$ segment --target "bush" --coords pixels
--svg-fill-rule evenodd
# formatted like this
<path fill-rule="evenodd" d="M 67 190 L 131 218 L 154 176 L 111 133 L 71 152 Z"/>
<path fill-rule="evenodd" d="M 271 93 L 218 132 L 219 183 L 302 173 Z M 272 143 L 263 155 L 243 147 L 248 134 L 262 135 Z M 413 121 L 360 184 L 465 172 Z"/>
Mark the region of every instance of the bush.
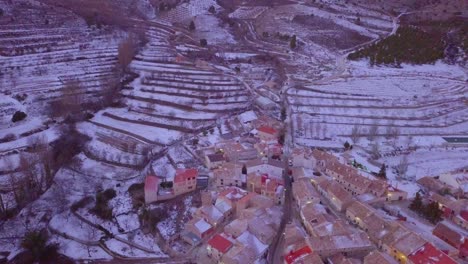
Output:
<path fill-rule="evenodd" d="M 16 111 L 13 116 L 12 118 L 12 122 L 17 122 L 22 120 L 26 118 L 27 116 L 27 114 L 21 111 Z"/>
<path fill-rule="evenodd" d="M 49 237 L 46 230 L 39 230 L 37 231 L 30 231 L 25 234 L 25 236 L 21 242 L 21 246 L 26 252 L 30 253 L 34 261 L 34 262 L 39 260 L 45 261 L 55 258 L 59 248 L 57 243 L 48 244 Z"/>
<path fill-rule="evenodd" d="M 0 138 L 0 143 L 3 143 L 12 141 L 16 139 L 16 135 L 11 133 L 10 133 L 6 135 L 2 138 Z"/>
<path fill-rule="evenodd" d="M 93 199 L 92 196 L 87 196 L 72 204 L 71 209 L 73 211 L 75 211 L 86 206 L 87 205 L 92 202 Z"/>
<path fill-rule="evenodd" d="M 211 5 L 208 10 L 210 13 L 214 14 L 215 12 L 215 7 L 212 5 Z"/>
<path fill-rule="evenodd" d="M 191 21 L 190 26 L 189 24 L 189 29 L 190 31 L 194 31 L 196 28 L 194 21 Z"/>
<path fill-rule="evenodd" d="M 167 181 L 169 182 L 163 182 L 159 185 L 163 188 L 172 188 L 173 186 L 173 182 L 171 181 Z"/>
<path fill-rule="evenodd" d="M 107 201 L 108 201 L 116 197 L 116 191 L 113 189 L 106 189 L 103 193 L 104 196 Z"/>
<path fill-rule="evenodd" d="M 206 47 L 208 44 L 207 40 L 205 39 L 200 39 L 200 44 L 202 47 Z"/>
<path fill-rule="evenodd" d="M 96 203 L 95 205 L 91 211 L 95 214 L 102 219 L 107 220 L 111 220 L 113 216 L 112 213 L 112 208 L 108 206 L 108 201 L 112 199 L 116 196 L 116 191 L 112 189 L 107 189 L 104 191 L 98 192 L 96 195 Z"/>

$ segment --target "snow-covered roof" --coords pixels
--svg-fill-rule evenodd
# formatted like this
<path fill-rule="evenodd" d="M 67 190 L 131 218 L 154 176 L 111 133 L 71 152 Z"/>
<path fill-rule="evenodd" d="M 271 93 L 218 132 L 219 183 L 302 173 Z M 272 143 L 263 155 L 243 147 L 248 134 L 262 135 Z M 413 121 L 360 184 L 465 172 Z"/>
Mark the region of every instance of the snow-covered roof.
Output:
<path fill-rule="evenodd" d="M 237 241 L 243 244 L 245 247 L 253 249 L 257 258 L 261 256 L 267 250 L 268 246 L 268 245 L 263 244 L 260 240 L 248 231 L 245 231 L 244 233 L 237 238 Z"/>
<path fill-rule="evenodd" d="M 245 123 L 250 122 L 257 119 L 258 118 L 254 111 L 250 110 L 250 111 L 245 112 L 239 115 L 238 118 L 240 122 Z"/>
<path fill-rule="evenodd" d="M 194 224 L 197 229 L 201 232 L 199 233 L 204 233 L 209 230 L 212 226 L 204 220 L 202 219 L 201 219 Z"/>
<path fill-rule="evenodd" d="M 232 209 L 232 207 L 229 203 L 224 200 L 220 199 L 219 198 L 216 202 L 215 206 L 220 212 L 224 214 L 225 213 Z"/>

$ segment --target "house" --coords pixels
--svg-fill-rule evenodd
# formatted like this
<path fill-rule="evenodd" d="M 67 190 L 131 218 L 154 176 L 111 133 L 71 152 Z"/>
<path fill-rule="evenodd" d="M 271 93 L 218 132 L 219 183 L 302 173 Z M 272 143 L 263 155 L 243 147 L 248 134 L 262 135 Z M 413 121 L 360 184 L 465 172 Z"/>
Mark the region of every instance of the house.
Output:
<path fill-rule="evenodd" d="M 439 180 L 433 177 L 427 176 L 421 178 L 416 181 L 421 187 L 422 190 L 427 193 L 431 192 L 435 192 L 437 193 L 442 191 L 445 187 L 443 183 Z"/>
<path fill-rule="evenodd" d="M 217 199 L 214 206 L 222 213 L 223 217 L 224 220 L 228 220 L 232 218 L 234 214 L 234 210 L 235 211 L 231 203 L 223 199 Z"/>
<path fill-rule="evenodd" d="M 266 110 L 273 110 L 276 106 L 276 104 L 272 100 L 267 97 L 262 96 L 258 96 L 255 100 L 255 102 L 261 109 Z"/>
<path fill-rule="evenodd" d="M 446 221 L 439 222 L 433 230 L 433 235 L 439 238 L 455 248 L 458 249 L 460 257 L 464 258 L 468 257 L 468 232 L 460 227 L 449 221 L 445 220 Z"/>
<path fill-rule="evenodd" d="M 263 195 L 273 200 L 278 204 L 282 204 L 284 201 L 284 181 L 282 177 L 279 178 L 275 177 L 271 177 L 267 174 L 260 174 L 255 172 L 247 174 L 247 189 L 248 191 Z"/>
<path fill-rule="evenodd" d="M 443 183 L 456 189 L 460 189 L 464 192 L 468 192 L 468 174 L 464 173 L 448 172 L 449 173 L 444 173 L 439 176 L 439 180 Z"/>
<path fill-rule="evenodd" d="M 338 183 L 334 181 L 325 181 L 317 185 L 318 190 L 337 210 L 342 211 L 346 209 L 346 208 L 353 200 L 352 196 Z"/>
<path fill-rule="evenodd" d="M 228 162 L 223 164 L 218 168 L 213 170 L 213 177 L 216 183 L 216 187 L 233 186 L 242 187 L 246 182 L 246 175 L 242 175 L 242 165 L 234 163 Z"/>
<path fill-rule="evenodd" d="M 326 167 L 331 165 L 335 163 L 339 163 L 339 161 L 337 157 L 327 152 L 316 149 L 312 149 L 312 155 L 311 159 L 313 159 L 318 169 L 325 171 Z"/>
<path fill-rule="evenodd" d="M 203 219 L 207 222 L 214 226 L 216 226 L 221 222 L 224 220 L 222 212 L 221 212 L 213 205 L 208 205 L 200 207 L 196 210 L 194 215 Z"/>
<path fill-rule="evenodd" d="M 252 206 L 252 199 L 255 197 L 262 197 L 253 192 L 249 192 L 248 194 L 244 196 L 236 203 L 235 212 L 236 217 L 239 217 L 244 209 L 248 208 L 248 207 Z"/>
<path fill-rule="evenodd" d="M 363 264 L 398 264 L 398 262 L 392 258 L 392 257 L 385 253 L 374 250 L 364 257 Z"/>
<path fill-rule="evenodd" d="M 328 258 L 327 259 L 328 262 L 334 264 L 362 264 L 362 263 L 359 259 L 353 258 L 349 258 L 344 255 L 345 254 L 339 253 L 334 255 L 333 255 Z"/>
<path fill-rule="evenodd" d="M 274 128 L 270 126 L 264 125 L 261 126 L 257 128 L 258 133 L 258 137 L 263 141 L 268 142 L 276 142 L 278 138 L 279 134 L 279 131 Z"/>
<path fill-rule="evenodd" d="M 255 250 L 244 245 L 239 243 L 236 243 L 223 257 L 221 262 L 219 263 L 228 264 L 238 264 L 255 263 L 256 259 L 256 255 Z"/>
<path fill-rule="evenodd" d="M 340 220 L 335 219 L 332 215 L 328 214 L 324 206 L 320 204 L 314 204 L 310 203 L 302 206 L 300 213 L 302 222 L 306 230 L 311 236 L 318 237 L 324 237 L 334 235 L 344 235 L 349 233 L 349 232 L 344 223 Z"/>
<path fill-rule="evenodd" d="M 320 257 L 315 253 L 312 250 L 308 245 L 304 245 L 304 246 L 294 251 L 290 251 L 284 258 L 284 263 L 289 264 L 307 264 L 305 263 L 321 264 L 323 263 Z"/>
<path fill-rule="evenodd" d="M 262 182 L 260 194 L 269 198 L 275 201 L 275 203 L 279 205 L 284 203 L 284 187 L 282 183 L 282 181 L 278 181 L 275 179 L 270 179 L 267 175 L 267 178 Z"/>
<path fill-rule="evenodd" d="M 268 245 L 267 245 L 263 243 L 256 237 L 248 231 L 245 231 L 244 233 L 237 238 L 236 237 L 236 241 L 243 245 L 245 248 L 249 248 L 254 251 L 253 252 L 254 257 L 254 261 L 248 263 L 255 263 L 255 261 L 266 256 L 267 254 Z"/>
<path fill-rule="evenodd" d="M 250 197 L 253 195 L 246 191 L 237 187 L 230 187 L 220 192 L 217 199 L 215 203 L 219 203 L 220 199 L 224 201 L 232 207 L 232 211 L 228 213 L 231 215 L 229 216 L 237 215 L 240 210 L 243 209 L 244 203 L 249 200 L 247 199 L 243 199 L 247 196 Z"/>
<path fill-rule="evenodd" d="M 429 198 L 429 201 L 432 202 L 436 202 L 439 204 L 439 208 L 444 212 L 443 216 L 446 217 L 448 217 L 454 214 L 455 208 L 452 208 L 451 204 L 452 206 L 456 200 L 452 198 L 449 198 L 449 196 L 444 196 L 437 193 L 432 193 Z"/>
<path fill-rule="evenodd" d="M 198 237 L 201 240 L 207 237 L 213 233 L 214 231 L 213 226 L 205 221 L 204 219 L 197 217 L 195 217 L 185 224 L 185 230 L 192 233 Z"/>
<path fill-rule="evenodd" d="M 251 173 L 256 172 L 264 174 L 267 174 L 273 177 L 280 178 L 282 178 L 283 174 L 284 174 L 285 166 L 284 162 L 273 159 L 257 159 L 250 161 L 246 162 L 247 173 Z"/>
<path fill-rule="evenodd" d="M 361 254 L 373 249 L 373 245 L 364 232 L 356 232 L 351 234 L 334 236 L 318 237 L 307 237 L 308 244 L 313 251 L 317 253 L 323 258 L 328 257 L 334 255 L 338 253 L 355 254 Z"/>
<path fill-rule="evenodd" d="M 453 218 L 453 221 L 459 226 L 465 229 L 466 230 L 468 230 L 468 212 L 467 210 L 463 210 Z"/>
<path fill-rule="evenodd" d="M 178 195 L 192 191 L 194 191 L 196 188 L 198 174 L 198 170 L 196 169 L 176 169 L 176 174 L 174 178 L 173 187 L 174 195 Z"/>
<path fill-rule="evenodd" d="M 375 213 L 375 210 L 370 206 L 364 203 L 357 201 L 355 201 L 350 204 L 346 210 L 346 216 L 349 221 L 357 225 L 362 229 L 364 229 L 364 225 L 363 220 L 369 216 Z"/>
<path fill-rule="evenodd" d="M 365 193 L 369 191 L 376 191 L 370 189 L 371 183 L 372 185 L 372 180 L 369 179 L 360 175 L 356 169 L 350 166 L 338 162 L 336 163 L 332 163 L 327 165 L 325 169 L 326 173 L 331 176 L 345 188 L 346 190 L 354 195 L 359 195 Z M 382 192 L 383 193 L 385 189 L 383 189 Z"/>
<path fill-rule="evenodd" d="M 393 187 L 389 185 L 386 190 L 386 195 L 385 193 L 386 201 L 390 201 L 405 200 L 407 199 L 407 192 L 404 191 L 397 188 Z"/>
<path fill-rule="evenodd" d="M 430 243 L 427 242 L 421 246 L 408 255 L 408 263 L 413 264 L 454 264 L 458 263 L 441 251 L 435 247 Z"/>
<path fill-rule="evenodd" d="M 258 118 L 255 112 L 251 110 L 249 111 L 248 111 L 238 115 L 237 118 L 242 125 L 243 125 L 246 130 L 250 130 L 252 127 L 252 122 L 258 119 Z"/>
<path fill-rule="evenodd" d="M 312 154 L 312 150 L 308 148 L 294 148 L 291 154 L 292 167 L 302 167 L 310 169 L 312 169 L 316 167 L 316 159 L 313 158 Z"/>
<path fill-rule="evenodd" d="M 238 237 L 247 230 L 248 230 L 248 220 L 246 219 L 236 219 L 224 227 L 224 231 L 227 235 L 228 234 L 234 238 L 236 238 Z"/>
<path fill-rule="evenodd" d="M 205 164 L 207 168 L 212 169 L 220 167 L 225 161 L 226 163 L 226 159 L 223 153 L 216 153 L 214 154 L 207 154 L 205 157 Z"/>
<path fill-rule="evenodd" d="M 157 201 L 158 201 L 158 192 L 159 188 L 160 180 L 158 177 L 154 176 L 147 176 L 145 179 L 144 187 L 145 203 L 151 203 Z"/>
<path fill-rule="evenodd" d="M 180 235 L 182 239 L 183 240 L 189 244 L 193 246 L 196 246 L 200 244 L 201 242 L 201 238 L 193 233 L 186 230 L 184 230 Z"/>
<path fill-rule="evenodd" d="M 283 147 L 280 143 L 269 144 L 263 141 L 254 144 L 254 147 L 260 157 L 264 157 L 268 158 L 279 157 L 283 154 Z"/>
<path fill-rule="evenodd" d="M 248 222 L 248 231 L 261 241 L 264 244 L 268 245 L 272 242 L 276 235 L 279 227 L 279 225 L 276 225 L 275 221 L 272 221 L 268 215 L 269 214 L 263 214 L 262 216 L 250 219 Z"/>
<path fill-rule="evenodd" d="M 222 258 L 233 246 L 233 242 L 232 242 L 225 237 L 219 234 L 218 234 L 211 238 L 208 242 L 207 249 L 208 255 L 218 261 L 222 259 Z"/>
<path fill-rule="evenodd" d="M 391 252 L 387 252 L 395 259 L 399 262 L 405 264 L 410 254 L 411 254 L 425 245 L 428 242 L 414 232 L 407 232 L 407 233 L 392 243 L 391 242 L 390 248 L 392 249 Z"/>
<path fill-rule="evenodd" d="M 296 202 L 299 208 L 300 208 L 306 204 L 311 203 L 319 203 L 320 201 L 320 196 L 319 194 L 308 179 L 301 179 L 303 180 L 298 180 L 292 183 L 292 190 L 294 199 Z"/>

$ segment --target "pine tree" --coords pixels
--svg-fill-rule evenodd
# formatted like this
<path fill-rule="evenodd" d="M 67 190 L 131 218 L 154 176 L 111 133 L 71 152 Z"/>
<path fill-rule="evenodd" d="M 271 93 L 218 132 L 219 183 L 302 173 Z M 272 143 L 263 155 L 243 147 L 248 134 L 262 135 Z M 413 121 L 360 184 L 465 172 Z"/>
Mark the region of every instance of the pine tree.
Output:
<path fill-rule="evenodd" d="M 422 210 L 424 207 L 422 201 L 422 199 L 419 192 L 418 193 L 417 191 L 416 196 L 409 206 L 410 209 L 419 213 L 423 211 Z"/>
<path fill-rule="evenodd" d="M 247 169 L 245 163 L 242 168 L 242 174 L 246 175 L 247 173 Z"/>
<path fill-rule="evenodd" d="M 296 35 L 293 35 L 290 41 L 290 48 L 292 49 L 296 48 L 296 43 L 297 45 L 296 40 Z"/>
<path fill-rule="evenodd" d="M 433 223 L 435 223 L 439 222 L 442 218 L 443 211 L 439 208 L 439 204 L 438 203 L 434 201 L 435 202 L 431 202 L 424 211 L 426 218 Z"/>
<path fill-rule="evenodd" d="M 210 13 L 214 14 L 215 12 L 215 7 L 212 5 L 211 5 L 208 10 Z"/>
<path fill-rule="evenodd" d="M 347 140 L 344 144 L 344 146 L 345 150 L 351 149 L 350 148 L 351 146 L 349 142 Z"/>
<path fill-rule="evenodd" d="M 386 165 L 384 164 L 383 163 L 378 174 L 378 177 L 382 178 L 387 179 L 386 172 Z"/>
<path fill-rule="evenodd" d="M 285 121 L 286 117 L 286 109 L 283 107 L 281 111 L 281 120 L 284 121 Z"/>
<path fill-rule="evenodd" d="M 190 31 L 194 31 L 196 28 L 194 21 L 191 21 L 190 26 L 189 24 L 189 29 Z"/>

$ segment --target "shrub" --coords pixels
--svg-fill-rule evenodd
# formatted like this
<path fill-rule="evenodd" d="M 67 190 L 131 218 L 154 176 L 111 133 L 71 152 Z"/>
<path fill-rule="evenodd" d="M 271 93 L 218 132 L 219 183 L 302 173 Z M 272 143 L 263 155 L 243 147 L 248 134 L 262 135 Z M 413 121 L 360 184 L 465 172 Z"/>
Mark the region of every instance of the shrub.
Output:
<path fill-rule="evenodd" d="M 208 44 L 207 40 L 205 39 L 200 39 L 200 44 L 202 47 L 206 47 Z"/>
<path fill-rule="evenodd" d="M 189 24 L 189 29 L 190 31 L 194 31 L 196 28 L 194 21 L 190 21 L 192 22 Z"/>
<path fill-rule="evenodd" d="M 293 49 L 295 48 L 297 43 L 296 42 L 296 35 L 293 35 L 290 41 L 290 48 Z"/>
<path fill-rule="evenodd" d="M 21 111 L 16 111 L 13 116 L 12 118 L 12 122 L 17 122 L 22 120 L 26 118 L 27 116 L 27 114 Z"/>
<path fill-rule="evenodd" d="M 57 243 L 48 244 L 49 237 L 46 230 L 38 230 L 36 231 L 31 231 L 27 232 L 21 242 L 21 246 L 26 252 L 30 253 L 34 261 L 34 262 L 39 260 L 44 261 L 50 260 L 57 256 L 57 252 L 59 248 Z"/>
<path fill-rule="evenodd" d="M 163 182 L 159 185 L 163 188 L 172 188 L 173 186 L 173 182 L 171 181 L 167 181 L 169 182 Z"/>
<path fill-rule="evenodd" d="M 98 192 L 96 195 L 96 203 L 92 210 L 91 211 L 95 214 L 102 219 L 107 220 L 111 220 L 112 218 L 112 208 L 108 206 L 108 201 L 112 199 L 116 196 L 116 191 L 112 189 L 107 189 L 104 191 Z"/>
<path fill-rule="evenodd" d="M 72 204 L 71 209 L 73 211 L 75 211 L 86 206 L 87 205 L 92 202 L 93 199 L 92 196 L 87 196 Z"/>
<path fill-rule="evenodd" d="M 103 193 L 104 196 L 107 201 L 108 201 L 116 197 L 116 191 L 113 189 L 106 189 Z"/>
<path fill-rule="evenodd" d="M 212 5 L 211 5 L 208 10 L 210 13 L 214 14 L 215 12 L 215 7 Z"/>
<path fill-rule="evenodd" d="M 2 138 L 0 138 L 0 143 L 3 143 L 12 141 L 16 139 L 16 135 L 11 133 L 10 133 L 6 135 Z"/>

